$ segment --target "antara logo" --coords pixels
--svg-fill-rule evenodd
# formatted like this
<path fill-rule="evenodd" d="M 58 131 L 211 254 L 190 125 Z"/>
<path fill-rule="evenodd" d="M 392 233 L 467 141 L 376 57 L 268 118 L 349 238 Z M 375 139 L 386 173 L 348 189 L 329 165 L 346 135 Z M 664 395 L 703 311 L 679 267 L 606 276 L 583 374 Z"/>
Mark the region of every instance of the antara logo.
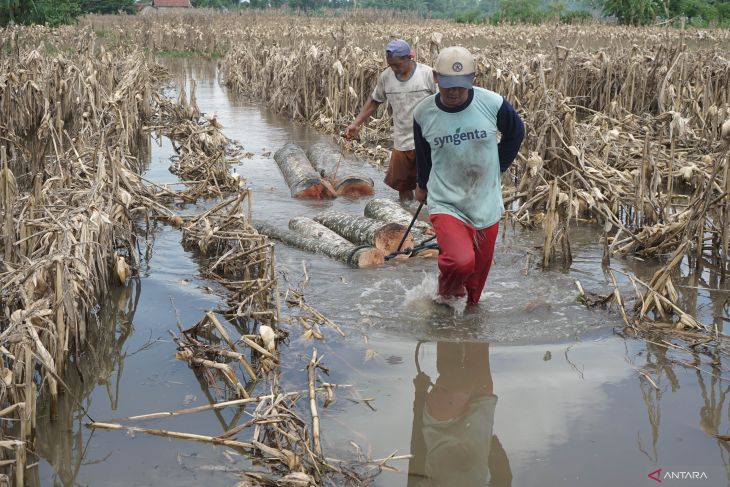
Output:
<path fill-rule="evenodd" d="M 662 482 L 661 477 L 661 473 L 662 469 L 661 468 L 656 470 L 649 473 L 648 476 L 651 479 L 659 483 L 661 483 Z"/>
<path fill-rule="evenodd" d="M 680 480 L 704 480 L 708 479 L 706 472 L 672 471 L 667 471 L 662 475 L 662 470 L 661 468 L 651 472 L 646 476 L 658 483 L 661 483 L 665 480 L 675 479 Z"/>
<path fill-rule="evenodd" d="M 487 138 L 487 131 L 475 129 L 474 131 L 466 132 L 461 132 L 461 128 L 459 126 L 452 135 L 451 134 L 434 138 L 434 144 L 437 148 L 445 146 L 447 144 L 459 145 L 463 141 Z"/>

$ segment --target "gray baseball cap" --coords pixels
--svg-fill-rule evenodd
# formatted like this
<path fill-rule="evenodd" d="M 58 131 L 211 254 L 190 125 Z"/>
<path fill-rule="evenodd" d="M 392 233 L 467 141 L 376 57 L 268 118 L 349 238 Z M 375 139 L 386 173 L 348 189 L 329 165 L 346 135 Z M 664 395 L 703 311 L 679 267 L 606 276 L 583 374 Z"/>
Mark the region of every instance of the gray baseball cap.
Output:
<path fill-rule="evenodd" d="M 473 87 L 473 82 L 475 74 L 475 65 L 473 55 L 465 48 L 458 46 L 444 48 L 439 54 L 435 66 L 439 86 L 446 88 L 451 88 L 458 87 L 470 89 Z"/>

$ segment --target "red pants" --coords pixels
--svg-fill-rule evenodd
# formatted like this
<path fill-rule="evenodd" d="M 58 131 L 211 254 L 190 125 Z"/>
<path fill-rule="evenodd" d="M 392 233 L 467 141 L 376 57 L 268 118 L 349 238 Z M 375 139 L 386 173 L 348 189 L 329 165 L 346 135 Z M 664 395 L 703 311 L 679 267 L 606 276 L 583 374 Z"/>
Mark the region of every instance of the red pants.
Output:
<path fill-rule="evenodd" d="M 476 304 L 480 298 L 492 263 L 495 243 L 500 223 L 478 230 L 456 218 L 446 214 L 437 214 L 429 217 L 435 230 L 439 246 L 441 250 L 438 259 L 438 265 L 440 272 L 438 284 L 438 295 L 447 299 L 467 296 L 467 304 Z"/>

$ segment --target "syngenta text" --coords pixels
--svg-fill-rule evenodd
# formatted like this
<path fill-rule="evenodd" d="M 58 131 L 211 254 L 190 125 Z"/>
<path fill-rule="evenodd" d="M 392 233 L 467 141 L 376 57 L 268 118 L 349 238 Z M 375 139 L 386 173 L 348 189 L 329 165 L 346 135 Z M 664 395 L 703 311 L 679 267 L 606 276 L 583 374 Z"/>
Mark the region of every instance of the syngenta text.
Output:
<path fill-rule="evenodd" d="M 452 134 L 442 136 L 434 137 L 434 144 L 436 148 L 443 147 L 448 144 L 459 145 L 463 141 L 487 138 L 487 131 L 475 129 L 475 130 L 462 133 L 460 127 Z"/>

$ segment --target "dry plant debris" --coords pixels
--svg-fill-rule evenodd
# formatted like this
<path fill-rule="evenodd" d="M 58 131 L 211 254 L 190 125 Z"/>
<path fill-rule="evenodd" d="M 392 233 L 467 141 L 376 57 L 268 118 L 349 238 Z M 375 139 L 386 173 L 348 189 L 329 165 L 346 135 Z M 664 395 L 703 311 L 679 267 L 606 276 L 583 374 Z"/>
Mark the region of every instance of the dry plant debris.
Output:
<path fill-rule="evenodd" d="M 151 196 L 138 176 L 139 164 L 133 155 L 138 149 L 142 125 L 152 114 L 149 95 L 162 71 L 138 52 L 120 56 L 93 47 L 93 37 L 86 29 L 69 36 L 73 51 L 47 57 L 35 48 L 23 48 L 18 39 L 36 36 L 43 28 L 13 29 L 0 32 L 0 43 L 11 45 L 12 55 L 0 58 L 3 73 L 0 88 L 0 106 L 14 117 L 7 117 L 0 126 L 0 219 L 4 223 L 0 246 L 0 341 L 2 354 L 0 400 L 3 416 L 21 421 L 13 456 L 2 452 L 18 486 L 23 484 L 28 451 L 32 451 L 39 397 L 50 401 L 50 415 L 56 417 L 59 391 L 68 388 L 63 380 L 68 363 L 79 368 L 87 345 L 88 328 L 110 288 L 126 284 L 139 268 L 138 240 L 141 233 L 134 220 L 147 213 L 146 204 Z"/>
<path fill-rule="evenodd" d="M 210 13 L 194 16 L 174 15 L 152 19 L 129 16 L 90 16 L 78 27 L 11 27 L 0 32 L 0 108 L 13 115 L 0 121 L 0 223 L 2 227 L 0 281 L 0 416 L 20 420 L 19 438 L 2 439 L 3 462 L 14 466 L 16 484 L 21 486 L 35 419 L 38 387 L 44 387 L 53 404 L 69 360 L 81 360 L 88 320 L 109 288 L 129 279 L 139 267 L 137 217 L 150 214 L 184 228 L 184 240 L 209 260 L 204 273 L 231 291 L 226 310 L 205 315 L 193 330 L 178 336 L 181 357 L 208 373 L 215 390 L 235 398 L 250 394 L 244 384 L 264 374 L 264 364 L 275 365 L 267 344 L 280 334 L 273 246 L 254 230 L 242 206 L 252 195 L 228 167 L 241 150 L 225 138 L 213 113 L 202 118 L 195 101 L 195 87 L 181 91 L 175 104 L 154 87 L 164 74 L 138 48 L 228 53 L 221 63 L 221 80 L 232 89 L 263 101 L 281 113 L 334 134 L 350 121 L 372 90 L 377 73 L 385 67 L 381 47 L 393 32 L 408 32 L 422 62 L 432 63 L 441 47 L 460 43 L 475 52 L 479 69 L 477 84 L 505 95 L 523 115 L 529 133 L 518 161 L 505 177 L 503 191 L 511 220 L 527 227 L 543 226 L 542 266 L 570 265 L 569 227 L 575 223 L 595 223 L 604 239 L 606 265 L 617 254 L 667 259 L 648 284 L 630 275 L 638 294 L 633 312 L 626 308 L 612 272 L 614 299 L 629 330 L 645 334 L 667 334 L 687 342 L 686 348 L 657 338 L 662 347 L 711 354 L 727 353 L 727 336 L 682 311 L 672 278 L 678 266 L 716 266 L 726 278 L 730 261 L 730 89 L 729 32 L 607 26 L 461 26 L 439 21 L 415 23 L 369 15 L 338 20 L 253 14 L 244 18 Z M 254 426 L 253 449 L 272 459 L 278 475 L 250 471 L 248 480 L 270 485 L 308 485 L 330 472 L 353 481 L 359 477 L 323 458 L 308 429 L 274 379 L 268 398 L 258 401 L 262 422 Z M 181 192 L 144 183 L 136 157 L 144 123 L 173 139 L 180 152 L 173 168 L 188 188 Z M 363 130 L 363 141 L 350 146 L 381 165 L 387 156 L 390 120 L 387 108 Z M 222 203 L 200 216 L 180 217 L 160 202 L 169 197 L 191 202 L 202 196 L 218 196 Z M 309 383 L 322 365 L 314 353 L 308 371 Z M 230 374 L 232 362 L 240 364 L 249 380 Z M 308 309 L 310 329 L 326 322 Z M 241 333 L 235 341 L 220 332 L 231 327 Z M 111 33 L 103 43 L 95 38 L 95 29 Z"/>

